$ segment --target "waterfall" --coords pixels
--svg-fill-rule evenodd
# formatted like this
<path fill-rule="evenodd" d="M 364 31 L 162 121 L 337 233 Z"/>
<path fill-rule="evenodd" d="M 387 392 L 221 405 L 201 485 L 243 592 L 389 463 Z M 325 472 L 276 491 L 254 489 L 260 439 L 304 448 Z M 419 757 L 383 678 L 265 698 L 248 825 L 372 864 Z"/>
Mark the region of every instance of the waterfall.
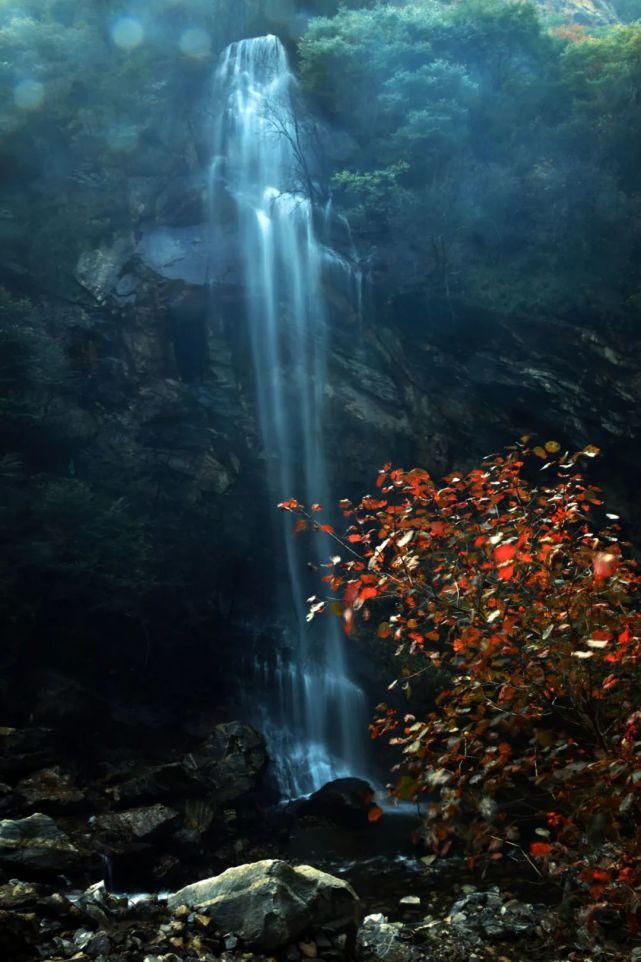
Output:
<path fill-rule="evenodd" d="M 253 359 L 257 411 L 272 503 L 294 496 L 305 503 L 329 503 L 323 432 L 324 392 L 328 335 L 322 272 L 349 269 L 347 262 L 320 242 L 316 235 L 314 206 L 306 188 L 310 184 L 295 103 L 295 79 L 290 72 L 284 47 L 275 36 L 266 36 L 233 43 L 222 54 L 215 81 L 215 102 L 218 106 L 210 189 L 211 223 L 232 204 L 238 224 L 246 304 Z M 275 651 L 260 653 L 251 673 L 252 694 L 258 706 L 254 716 L 266 735 L 282 792 L 291 797 L 311 792 L 332 778 L 361 771 L 365 764 L 367 717 L 362 690 L 349 678 L 341 629 L 334 617 L 324 616 L 319 626 L 308 626 L 302 577 L 305 563 L 288 516 L 281 540 L 289 584 L 279 612 L 283 628 Z M 315 552 L 314 563 L 324 563 L 331 552 L 326 536 L 318 536 L 305 550 Z"/>

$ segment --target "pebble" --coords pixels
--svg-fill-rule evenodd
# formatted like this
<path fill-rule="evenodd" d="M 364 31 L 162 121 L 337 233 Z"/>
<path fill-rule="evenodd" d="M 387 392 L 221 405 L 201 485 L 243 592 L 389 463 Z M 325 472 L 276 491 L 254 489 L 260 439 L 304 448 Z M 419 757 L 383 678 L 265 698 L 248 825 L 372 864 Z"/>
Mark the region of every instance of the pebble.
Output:
<path fill-rule="evenodd" d="M 298 947 L 305 958 L 312 959 L 316 959 L 318 956 L 318 949 L 317 945 L 313 942 L 299 942 Z"/>
<path fill-rule="evenodd" d="M 417 896 L 412 895 L 408 895 L 400 898 L 399 904 L 403 906 L 417 906 L 421 904 L 421 898 Z"/>

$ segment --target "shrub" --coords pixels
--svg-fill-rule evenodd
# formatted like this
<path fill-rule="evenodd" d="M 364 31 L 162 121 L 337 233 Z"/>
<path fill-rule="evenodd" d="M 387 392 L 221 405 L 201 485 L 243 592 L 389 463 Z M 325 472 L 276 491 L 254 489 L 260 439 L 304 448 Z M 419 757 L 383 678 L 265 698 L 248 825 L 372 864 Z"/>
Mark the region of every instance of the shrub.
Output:
<path fill-rule="evenodd" d="M 357 504 L 340 503 L 350 525 L 340 542 L 345 556 L 332 558 L 325 579 L 349 633 L 356 618 L 396 645 L 396 651 L 415 654 L 417 669 L 392 683 L 409 689 L 414 676 L 436 666 L 446 671 L 449 680 L 426 717 L 403 716 L 383 703 L 371 731 L 375 738 L 390 734 L 403 757 L 395 792 L 402 797 L 427 799 L 425 841 L 441 857 L 455 845 L 464 848 L 472 864 L 519 850 L 542 873 L 561 882 L 578 880 L 588 900 L 618 908 L 636 926 L 641 878 L 641 712 L 638 707 L 641 676 L 641 580 L 634 561 L 626 558 L 616 516 L 604 513 L 599 489 L 588 483 L 577 466 L 581 458 L 594 457 L 598 450 L 589 446 L 576 456 L 561 455 L 556 441 L 530 449 L 524 438 L 504 455 L 492 455 L 470 473 L 451 474 L 439 486 L 425 470 L 381 470 L 376 492 Z M 297 526 L 323 527 L 296 501 L 281 506 L 300 515 Z M 329 603 L 314 599 L 311 613 L 323 611 Z"/>

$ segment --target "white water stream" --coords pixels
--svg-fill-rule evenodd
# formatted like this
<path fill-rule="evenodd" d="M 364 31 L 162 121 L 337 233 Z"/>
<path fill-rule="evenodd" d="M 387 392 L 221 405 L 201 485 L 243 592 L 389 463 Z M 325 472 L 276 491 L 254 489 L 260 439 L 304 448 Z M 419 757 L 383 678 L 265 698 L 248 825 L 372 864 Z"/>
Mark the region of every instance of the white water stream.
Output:
<path fill-rule="evenodd" d="M 275 36 L 266 36 L 233 43 L 223 53 L 215 81 L 215 102 L 219 109 L 211 174 L 211 215 L 214 221 L 232 200 L 238 222 L 248 323 L 250 328 L 258 415 L 273 504 L 293 496 L 306 503 L 329 503 L 324 448 L 324 405 L 327 347 L 326 303 L 322 285 L 324 271 L 350 270 L 349 264 L 317 239 L 313 201 L 300 187 L 310 177 L 301 162 L 301 131 L 294 98 L 295 84 L 283 45 Z M 266 735 L 281 789 L 290 797 L 310 793 L 332 778 L 363 771 L 367 720 L 363 692 L 349 677 L 341 629 L 332 616 L 322 618 L 321 632 L 312 632 L 306 620 L 305 594 L 301 576 L 306 562 L 292 533 L 291 517 L 286 517 L 282 541 L 290 587 L 279 615 L 284 626 L 277 650 L 260 654 L 246 683 L 256 704 L 255 719 Z M 324 535 L 305 547 L 319 564 L 331 551 Z M 356 274 L 351 279 L 353 289 L 358 289 Z"/>

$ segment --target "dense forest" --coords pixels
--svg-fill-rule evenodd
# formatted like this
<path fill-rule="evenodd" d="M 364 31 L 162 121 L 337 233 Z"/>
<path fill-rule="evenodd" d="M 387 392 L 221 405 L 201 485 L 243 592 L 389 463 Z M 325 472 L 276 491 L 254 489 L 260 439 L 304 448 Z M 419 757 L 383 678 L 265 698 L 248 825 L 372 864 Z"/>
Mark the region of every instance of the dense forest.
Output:
<path fill-rule="evenodd" d="M 377 962 L 635 959 L 641 954 L 640 574 L 641 230 L 641 0 L 134 0 L 0 0 L 0 605 L 4 623 L 0 680 L 0 952 L 11 962 L 69 959 L 136 962 L 261 959 Z"/>

